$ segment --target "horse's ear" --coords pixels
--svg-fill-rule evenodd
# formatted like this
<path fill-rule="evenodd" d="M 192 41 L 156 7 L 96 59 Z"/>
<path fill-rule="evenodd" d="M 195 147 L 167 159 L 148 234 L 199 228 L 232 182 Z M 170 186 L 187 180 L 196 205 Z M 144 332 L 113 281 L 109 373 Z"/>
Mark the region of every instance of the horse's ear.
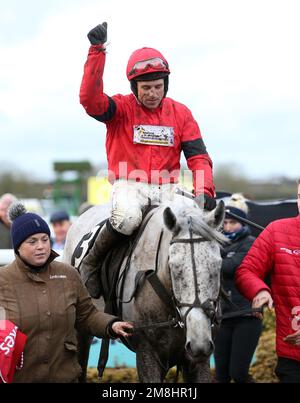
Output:
<path fill-rule="evenodd" d="M 217 205 L 217 207 L 206 215 L 205 220 L 209 225 L 218 229 L 220 228 L 223 223 L 223 222 L 225 215 L 225 205 L 223 201 L 224 200 L 220 200 Z"/>
<path fill-rule="evenodd" d="M 163 217 L 165 225 L 170 231 L 174 232 L 176 228 L 177 222 L 175 214 L 172 211 L 170 207 L 166 207 L 163 213 Z"/>

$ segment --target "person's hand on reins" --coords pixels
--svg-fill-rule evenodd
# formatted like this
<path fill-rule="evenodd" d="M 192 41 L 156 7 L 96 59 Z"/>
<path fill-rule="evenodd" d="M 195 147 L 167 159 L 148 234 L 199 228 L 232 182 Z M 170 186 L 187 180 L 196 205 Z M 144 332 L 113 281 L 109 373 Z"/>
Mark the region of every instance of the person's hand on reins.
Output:
<path fill-rule="evenodd" d="M 127 337 L 132 335 L 134 328 L 132 323 L 123 321 L 117 321 L 113 323 L 111 327 L 113 332 L 117 335 L 120 336 Z"/>
<path fill-rule="evenodd" d="M 252 302 L 252 308 L 260 308 L 265 305 L 271 310 L 273 307 L 273 300 L 270 293 L 266 290 L 263 290 L 257 293 Z M 258 318 L 262 320 L 263 318 L 263 314 L 258 312 L 254 312 L 253 315 Z"/>

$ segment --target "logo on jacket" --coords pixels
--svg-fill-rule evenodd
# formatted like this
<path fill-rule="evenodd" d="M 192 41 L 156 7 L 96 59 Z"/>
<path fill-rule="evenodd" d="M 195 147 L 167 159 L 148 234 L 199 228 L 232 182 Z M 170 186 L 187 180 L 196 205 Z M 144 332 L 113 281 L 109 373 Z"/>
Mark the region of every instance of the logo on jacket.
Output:
<path fill-rule="evenodd" d="M 11 349 L 13 349 L 15 344 L 16 336 L 18 327 L 16 325 L 10 332 L 4 339 L 4 340 L 0 345 L 0 350 L 4 351 L 4 354 L 7 355 L 10 353 Z"/>
<path fill-rule="evenodd" d="M 289 254 L 290 255 L 300 255 L 300 249 L 294 249 L 294 250 L 282 247 L 281 246 L 280 250 Z"/>

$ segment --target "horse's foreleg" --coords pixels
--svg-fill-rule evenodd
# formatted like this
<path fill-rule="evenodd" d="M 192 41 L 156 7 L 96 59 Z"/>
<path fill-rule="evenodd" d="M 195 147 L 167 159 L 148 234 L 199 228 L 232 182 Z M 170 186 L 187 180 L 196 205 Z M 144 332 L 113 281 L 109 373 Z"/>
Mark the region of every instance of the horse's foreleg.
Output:
<path fill-rule="evenodd" d="M 80 365 L 82 369 L 82 372 L 79 378 L 79 383 L 86 383 L 87 381 L 86 377 L 87 375 L 87 369 L 89 354 L 90 346 L 93 338 L 94 337 L 88 334 L 84 333 L 77 332 L 78 346 L 78 360 Z"/>
<path fill-rule="evenodd" d="M 156 352 L 149 346 L 143 345 L 138 348 L 136 355 L 137 375 L 138 373 L 139 382 L 144 383 L 162 383 L 164 379 L 169 368 L 167 368 L 167 363 L 163 362 L 158 356 Z"/>
<path fill-rule="evenodd" d="M 185 356 L 182 362 L 182 366 L 184 382 L 191 383 L 212 383 L 212 376 L 210 370 L 209 359 L 203 359 L 203 361 L 195 360 L 188 356 Z"/>

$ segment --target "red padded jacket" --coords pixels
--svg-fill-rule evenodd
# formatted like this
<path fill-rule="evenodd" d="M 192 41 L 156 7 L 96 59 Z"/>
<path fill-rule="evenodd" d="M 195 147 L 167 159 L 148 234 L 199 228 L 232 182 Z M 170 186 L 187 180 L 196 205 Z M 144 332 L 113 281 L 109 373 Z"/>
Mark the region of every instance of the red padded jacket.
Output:
<path fill-rule="evenodd" d="M 294 346 L 282 340 L 284 337 L 295 332 L 300 329 L 300 214 L 298 217 L 277 220 L 268 225 L 256 240 L 236 272 L 236 284 L 241 293 L 251 301 L 258 292 L 264 289 L 268 290 L 271 294 L 274 302 L 276 317 L 276 348 L 278 356 L 292 359 L 300 361 L 300 346 Z M 271 290 L 263 281 L 267 273 L 271 273 Z"/>
<path fill-rule="evenodd" d="M 17 326 L 10 321 L 6 320 L 0 320 L 0 383 L 9 383 L 13 382 L 14 373 L 16 369 L 21 369 L 23 365 L 23 353 L 27 337 L 26 335 L 19 330 Z"/>
<path fill-rule="evenodd" d="M 106 147 L 110 182 L 120 178 L 139 180 L 144 182 L 160 184 L 165 183 L 178 183 L 181 150 L 183 150 L 189 168 L 193 174 L 193 183 L 196 195 L 204 193 L 214 197 L 215 193 L 212 174 L 212 162 L 206 150 L 198 125 L 187 107 L 169 98 L 164 98 L 159 107 L 154 110 L 149 110 L 139 103 L 133 94 L 123 96 L 119 94 L 111 97 L 103 93 L 103 74 L 106 57 L 101 45 L 90 46 L 87 62 L 84 68 L 84 73 L 80 90 L 80 101 L 88 114 L 98 120 L 106 124 L 107 128 Z M 143 144 L 133 142 L 134 128 L 140 127 L 157 128 L 169 127 L 174 135 L 173 144 L 167 146 Z"/>

